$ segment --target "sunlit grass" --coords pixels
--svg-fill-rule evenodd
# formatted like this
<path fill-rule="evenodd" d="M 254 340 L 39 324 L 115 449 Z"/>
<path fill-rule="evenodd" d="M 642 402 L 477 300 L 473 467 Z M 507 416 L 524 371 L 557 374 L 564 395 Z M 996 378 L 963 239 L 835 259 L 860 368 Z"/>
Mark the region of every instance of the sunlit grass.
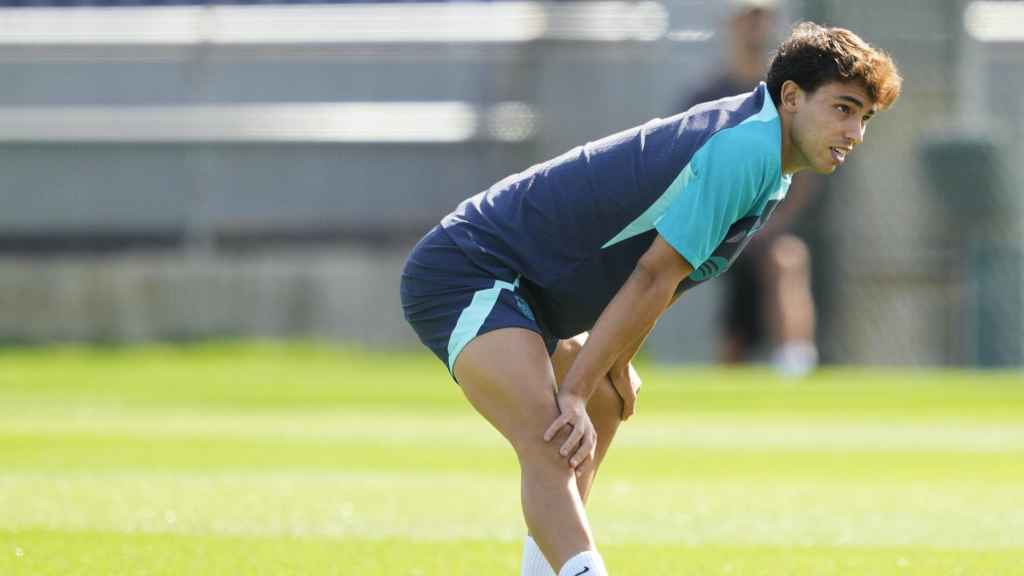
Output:
<path fill-rule="evenodd" d="M 0 574 L 437 574 L 515 573 L 523 527 L 518 508 L 518 474 L 512 452 L 463 399 L 441 364 L 428 355 L 371 353 L 314 345 L 216 344 L 128 349 L 31 349 L 0 352 Z M 1020 374 L 938 371 L 829 370 L 803 381 L 780 380 L 767 371 L 641 367 L 645 382 L 638 416 L 624 426 L 600 476 L 590 505 L 591 521 L 614 574 L 1024 574 L 1024 467 L 1024 384 Z"/>

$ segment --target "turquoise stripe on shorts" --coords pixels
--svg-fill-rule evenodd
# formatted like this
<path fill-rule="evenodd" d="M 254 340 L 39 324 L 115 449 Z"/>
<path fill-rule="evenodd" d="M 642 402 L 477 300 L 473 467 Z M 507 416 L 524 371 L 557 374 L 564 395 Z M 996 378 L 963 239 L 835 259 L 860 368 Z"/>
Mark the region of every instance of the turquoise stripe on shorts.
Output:
<path fill-rule="evenodd" d="M 493 287 L 475 292 L 470 304 L 462 311 L 450 336 L 448 346 L 448 364 L 449 370 L 452 374 L 455 361 L 458 355 L 467 344 L 477 335 L 496 303 L 502 289 L 513 291 L 517 288 L 520 279 L 516 278 L 514 283 L 496 280 Z"/>

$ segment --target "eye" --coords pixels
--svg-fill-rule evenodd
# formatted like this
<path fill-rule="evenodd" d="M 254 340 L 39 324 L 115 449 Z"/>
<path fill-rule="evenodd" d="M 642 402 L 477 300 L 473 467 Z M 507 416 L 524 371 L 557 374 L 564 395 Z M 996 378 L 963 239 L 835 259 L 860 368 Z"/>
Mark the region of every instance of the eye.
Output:
<path fill-rule="evenodd" d="M 848 105 L 844 104 L 838 104 L 834 107 L 844 115 L 848 115 L 851 113 L 851 109 Z"/>

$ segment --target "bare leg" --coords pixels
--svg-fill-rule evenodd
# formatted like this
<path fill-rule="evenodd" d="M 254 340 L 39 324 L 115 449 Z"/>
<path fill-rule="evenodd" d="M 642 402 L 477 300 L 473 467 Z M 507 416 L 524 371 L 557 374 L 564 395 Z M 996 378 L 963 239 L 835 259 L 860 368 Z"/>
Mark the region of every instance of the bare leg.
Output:
<path fill-rule="evenodd" d="M 522 477 L 522 505 L 527 526 L 551 566 L 559 567 L 582 550 L 596 550 L 573 471 L 557 449 L 565 438 L 565 432 L 550 443 L 543 442 L 545 428 L 559 415 L 555 399 L 555 375 L 542 339 L 534 332 L 517 328 L 508 328 L 490 332 L 475 338 L 463 349 L 455 363 L 454 372 L 468 400 L 512 445 L 519 459 Z"/>
<path fill-rule="evenodd" d="M 587 410 L 597 433 L 597 445 L 594 460 L 583 467 L 577 477 L 577 487 L 584 504 L 587 500 L 598 469 L 610 446 L 621 420 L 623 403 L 609 379 L 605 378 L 598 386 L 588 403 Z M 571 367 L 586 340 L 586 335 L 581 335 L 571 339 L 560 341 L 558 347 L 552 357 L 552 363 L 556 379 L 560 383 Z"/>
<path fill-rule="evenodd" d="M 810 262 L 809 251 L 803 241 L 794 236 L 787 235 L 778 237 L 771 245 L 765 267 L 768 304 L 766 312 L 775 354 L 782 354 L 781 361 L 799 364 L 810 363 L 809 369 L 817 362 L 817 354 L 814 348 L 816 319 L 813 299 L 810 288 Z M 813 358 L 786 358 L 786 354 L 813 355 Z"/>
<path fill-rule="evenodd" d="M 777 344 L 798 341 L 813 341 L 815 325 L 814 305 L 810 290 L 810 263 L 809 252 L 805 244 L 794 236 L 782 236 L 773 243 L 769 255 L 767 270 L 771 296 L 773 300 L 769 309 L 773 315 L 771 326 L 776 327 L 772 337 Z"/>

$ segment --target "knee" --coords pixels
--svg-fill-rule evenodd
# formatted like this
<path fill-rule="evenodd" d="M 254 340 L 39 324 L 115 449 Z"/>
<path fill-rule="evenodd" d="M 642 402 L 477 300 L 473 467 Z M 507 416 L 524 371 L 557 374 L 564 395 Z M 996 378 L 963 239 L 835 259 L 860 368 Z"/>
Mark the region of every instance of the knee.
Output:
<path fill-rule="evenodd" d="M 558 352 L 562 360 L 570 365 L 576 358 L 581 351 L 587 340 L 588 334 L 584 333 L 568 339 L 560 340 L 558 344 Z"/>
<path fill-rule="evenodd" d="M 794 235 L 784 235 L 774 241 L 769 251 L 768 258 L 769 266 L 778 273 L 783 274 L 806 273 L 809 268 L 810 257 L 809 250 L 805 243 Z"/>
<path fill-rule="evenodd" d="M 600 432 L 600 426 L 597 419 L 606 420 L 605 415 L 612 415 L 617 423 L 622 411 L 623 401 L 619 394 L 615 389 L 609 377 L 605 376 L 597 385 L 587 404 L 587 410 Z M 585 344 L 589 335 L 585 333 L 560 341 L 553 360 L 557 383 L 561 382 Z"/>
<path fill-rule="evenodd" d="M 568 339 L 560 340 L 552 357 L 552 362 L 557 382 L 560 383 L 568 372 L 586 342 L 587 334 L 584 333 Z"/>

